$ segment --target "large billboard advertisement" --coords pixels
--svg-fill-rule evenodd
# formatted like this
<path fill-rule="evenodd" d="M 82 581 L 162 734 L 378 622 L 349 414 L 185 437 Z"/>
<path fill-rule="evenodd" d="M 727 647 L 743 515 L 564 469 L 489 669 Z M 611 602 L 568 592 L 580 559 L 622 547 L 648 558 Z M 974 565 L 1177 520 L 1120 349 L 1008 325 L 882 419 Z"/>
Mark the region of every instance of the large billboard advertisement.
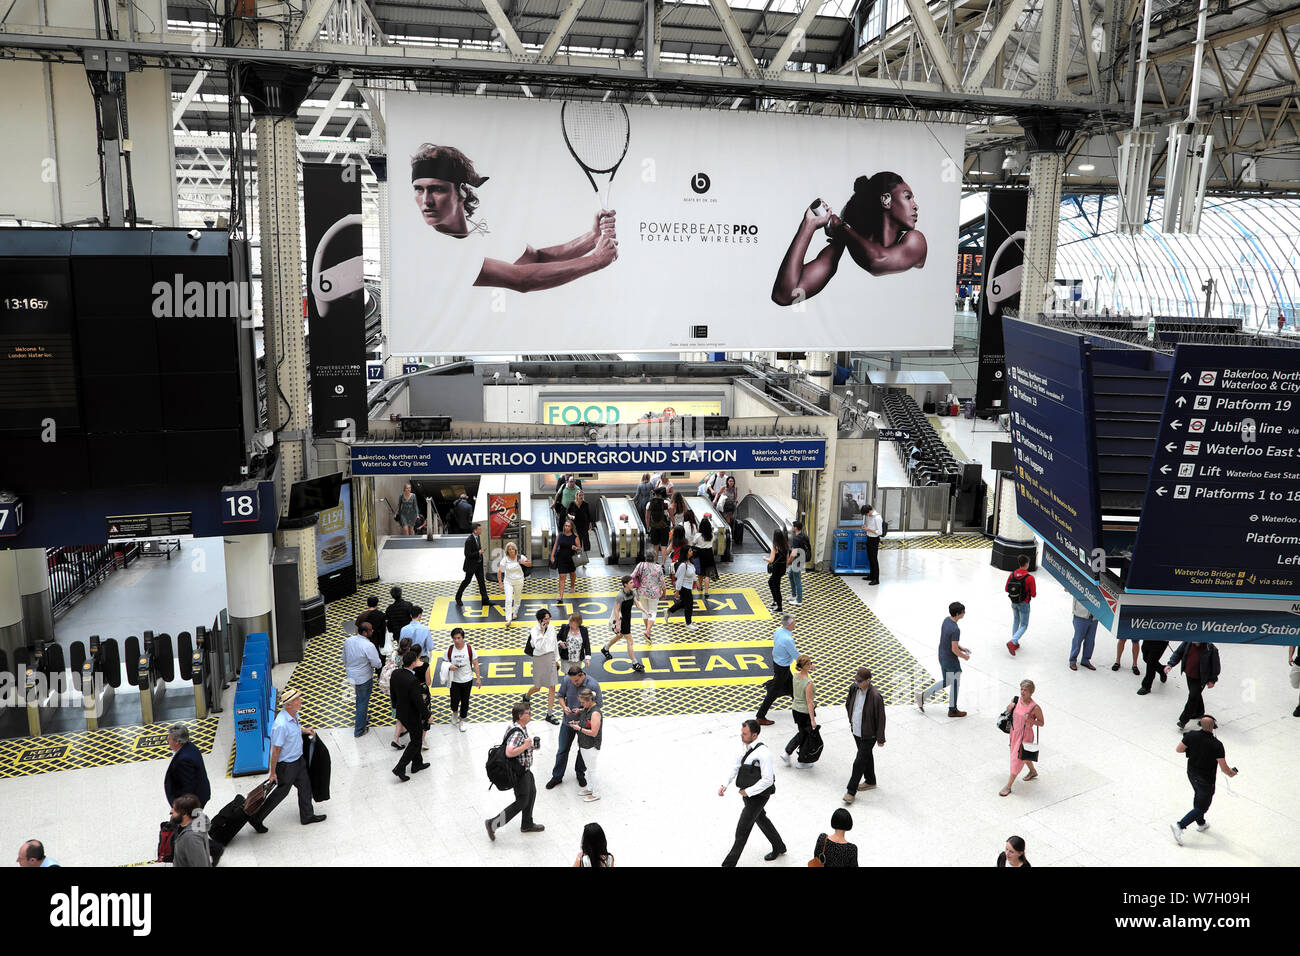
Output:
<path fill-rule="evenodd" d="M 1002 319 L 1004 312 L 1019 309 L 1027 212 L 1027 191 L 995 188 L 990 191 L 985 220 L 985 251 L 982 260 L 986 263 L 979 302 L 979 357 L 975 400 L 978 411 L 1004 413 L 1006 405 L 1006 366 Z"/>
<path fill-rule="evenodd" d="M 683 416 L 714 416 L 722 414 L 722 399 L 700 400 L 676 400 L 664 395 L 640 400 L 603 400 L 597 395 L 589 398 L 547 399 L 542 400 L 541 423 L 572 425 L 588 423 L 601 424 L 635 424 L 639 422 L 665 422 Z"/>
<path fill-rule="evenodd" d="M 386 97 L 392 250 L 391 347 L 394 353 L 419 354 L 691 349 L 951 349 L 963 128 L 787 115 L 628 107 L 612 102 L 538 102 L 393 93 Z"/>

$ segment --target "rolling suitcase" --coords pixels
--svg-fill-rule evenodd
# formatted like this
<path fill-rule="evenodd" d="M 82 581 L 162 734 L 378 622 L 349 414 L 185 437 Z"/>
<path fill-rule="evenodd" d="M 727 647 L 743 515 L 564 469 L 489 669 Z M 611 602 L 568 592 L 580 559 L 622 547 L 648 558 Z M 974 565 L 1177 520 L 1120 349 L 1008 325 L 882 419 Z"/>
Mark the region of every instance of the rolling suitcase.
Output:
<path fill-rule="evenodd" d="M 210 823 L 208 834 L 211 842 L 224 848 L 248 822 L 248 816 L 245 812 L 244 807 L 245 799 L 243 795 L 236 795 L 233 800 L 220 810 Z M 217 856 L 214 847 L 214 857 Z"/>

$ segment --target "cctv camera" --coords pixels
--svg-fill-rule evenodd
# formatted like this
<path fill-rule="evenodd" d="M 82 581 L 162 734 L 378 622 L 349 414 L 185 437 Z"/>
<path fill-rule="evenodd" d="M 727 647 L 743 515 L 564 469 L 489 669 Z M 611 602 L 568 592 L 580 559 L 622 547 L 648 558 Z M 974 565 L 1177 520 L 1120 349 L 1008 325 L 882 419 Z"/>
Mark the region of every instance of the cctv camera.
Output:
<path fill-rule="evenodd" d="M 867 418 L 873 422 L 877 422 L 881 420 L 880 414 L 874 411 L 867 411 Z"/>
<path fill-rule="evenodd" d="M 187 233 L 187 237 L 193 241 L 197 242 L 201 239 L 202 233 L 197 229 L 192 229 Z"/>

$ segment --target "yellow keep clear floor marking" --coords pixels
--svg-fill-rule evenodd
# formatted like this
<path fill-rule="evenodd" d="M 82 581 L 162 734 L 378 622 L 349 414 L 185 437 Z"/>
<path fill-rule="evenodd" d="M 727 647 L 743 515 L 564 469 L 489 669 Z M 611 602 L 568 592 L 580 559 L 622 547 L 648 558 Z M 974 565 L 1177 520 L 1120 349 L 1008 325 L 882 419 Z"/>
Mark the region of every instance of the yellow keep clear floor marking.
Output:
<path fill-rule="evenodd" d="M 455 597 L 436 597 L 425 618 L 425 624 L 435 630 L 462 627 L 468 631 L 476 628 L 533 626 L 536 611 L 544 607 L 551 610 L 553 622 L 557 625 L 575 611 L 583 615 L 585 624 L 607 619 L 613 613 L 619 591 L 613 589 L 599 592 L 587 591 L 566 594 L 562 604 L 557 591 L 524 594 L 518 617 L 510 626 L 505 624 L 504 597 L 494 595 L 491 607 L 484 607 L 479 598 L 465 599 L 465 612 L 455 611 Z M 696 609 L 692 615 L 702 621 L 724 619 L 729 622 L 768 620 L 773 616 L 754 587 L 734 588 L 713 588 L 708 596 L 695 592 Z M 675 594 L 660 598 L 656 618 L 667 613 Z M 638 607 L 633 613 L 634 623 L 645 616 Z"/>

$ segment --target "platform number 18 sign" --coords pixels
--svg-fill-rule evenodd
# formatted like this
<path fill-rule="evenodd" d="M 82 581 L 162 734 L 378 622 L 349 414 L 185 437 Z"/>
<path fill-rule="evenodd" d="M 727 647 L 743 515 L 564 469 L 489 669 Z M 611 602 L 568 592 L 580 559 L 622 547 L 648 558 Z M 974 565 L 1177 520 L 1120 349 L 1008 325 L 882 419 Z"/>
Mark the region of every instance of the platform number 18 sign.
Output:
<path fill-rule="evenodd" d="M 259 521 L 260 516 L 260 502 L 258 492 L 254 490 L 222 490 L 222 522 L 224 525 Z"/>

